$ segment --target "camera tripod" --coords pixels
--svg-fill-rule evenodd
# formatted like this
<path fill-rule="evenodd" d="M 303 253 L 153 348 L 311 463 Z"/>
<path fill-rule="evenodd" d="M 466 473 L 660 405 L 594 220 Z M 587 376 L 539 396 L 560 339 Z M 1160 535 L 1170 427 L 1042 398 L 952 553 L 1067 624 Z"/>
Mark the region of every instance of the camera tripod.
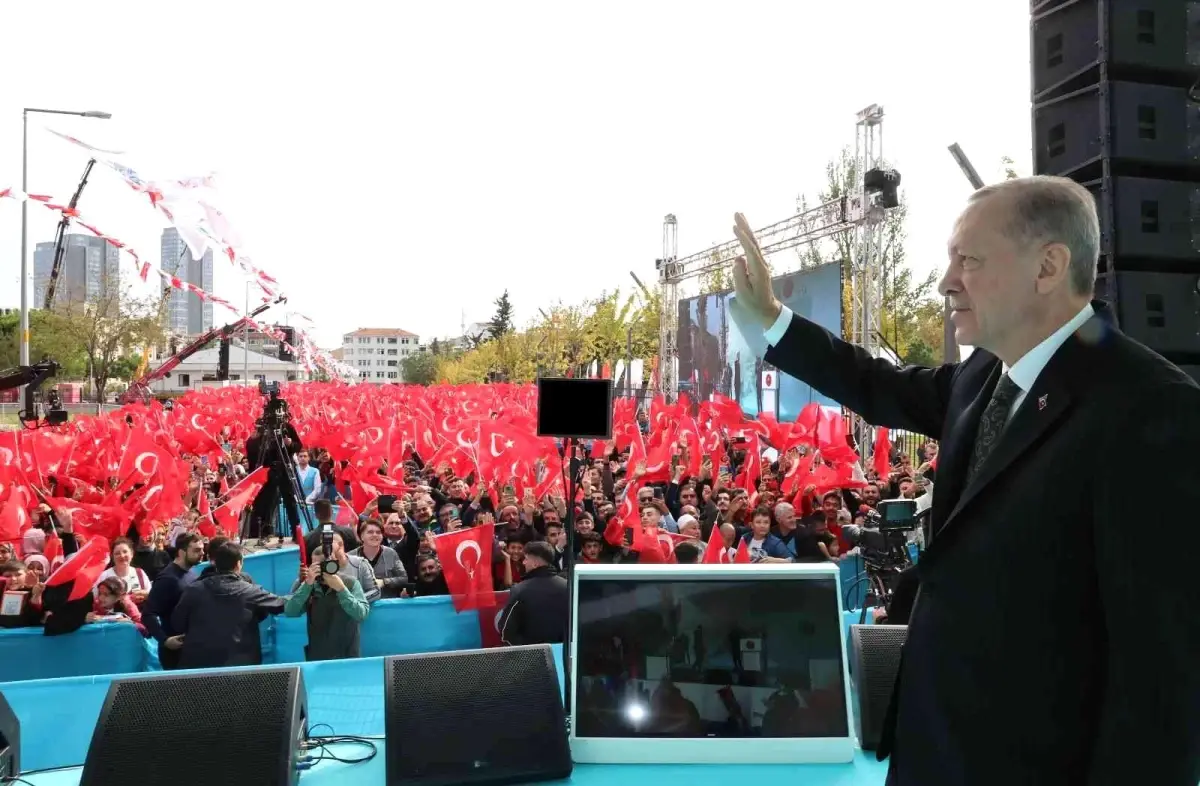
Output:
<path fill-rule="evenodd" d="M 284 445 L 282 429 L 277 426 L 272 428 L 260 422 L 258 434 L 260 440 L 258 460 L 255 466 L 269 468 L 268 482 L 259 493 L 259 497 L 270 501 L 270 508 L 264 511 L 257 504 L 251 506 L 250 514 L 243 522 L 240 534 L 243 541 L 257 534 L 260 540 L 267 540 L 277 529 L 280 501 L 294 525 L 304 521 L 306 533 L 312 530 L 313 521 L 306 505 L 302 504 L 304 498 L 292 459 Z M 276 471 L 277 467 L 282 469 L 286 480 L 280 485 Z M 253 532 L 253 523 L 257 515 L 258 531 Z"/>

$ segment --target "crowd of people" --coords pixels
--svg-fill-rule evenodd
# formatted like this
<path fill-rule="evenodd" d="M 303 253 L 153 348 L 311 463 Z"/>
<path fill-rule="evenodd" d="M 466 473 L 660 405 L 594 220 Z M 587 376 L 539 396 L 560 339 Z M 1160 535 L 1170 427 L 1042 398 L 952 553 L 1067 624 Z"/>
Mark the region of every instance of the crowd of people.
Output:
<path fill-rule="evenodd" d="M 160 662 L 165 669 L 256 664 L 262 660 L 258 623 L 271 614 L 307 617 L 309 660 L 358 657 L 361 626 L 377 600 L 458 594 L 439 538 L 466 530 L 488 533 L 491 563 L 480 566 L 495 593 L 508 592 L 498 626 L 505 644 L 559 642 L 565 638 L 567 591 L 563 575 L 572 562 L 833 562 L 854 551 L 847 524 L 868 525 L 880 500 L 928 494 L 936 477 L 936 443 L 921 444 L 914 455 L 878 441 L 869 467 L 848 445 L 840 415 L 811 406 L 794 425 L 744 417 L 733 402 L 615 402 L 613 440 L 564 444 L 532 435 L 530 389 L 501 386 L 361 392 L 334 417 L 325 408 L 355 388 L 295 384 L 285 391 L 291 412 L 285 438 L 301 502 L 312 511 L 313 524 L 294 531 L 288 506 L 280 506 L 281 488 L 253 456 L 257 431 L 246 392 L 190 394 L 165 410 L 158 404 L 78 421 L 51 435 L 1 434 L 0 449 L 0 626 L 43 626 L 47 635 L 66 634 L 92 622 L 126 622 L 157 642 Z M 302 556 L 291 592 L 281 597 L 261 588 L 242 568 L 247 549 L 288 546 L 294 540 Z M 103 434 L 115 448 L 95 453 L 106 465 L 85 473 L 79 464 Z M 566 559 L 568 521 L 574 521 L 573 559 Z M 373 395 L 392 396 L 383 408 Z"/>

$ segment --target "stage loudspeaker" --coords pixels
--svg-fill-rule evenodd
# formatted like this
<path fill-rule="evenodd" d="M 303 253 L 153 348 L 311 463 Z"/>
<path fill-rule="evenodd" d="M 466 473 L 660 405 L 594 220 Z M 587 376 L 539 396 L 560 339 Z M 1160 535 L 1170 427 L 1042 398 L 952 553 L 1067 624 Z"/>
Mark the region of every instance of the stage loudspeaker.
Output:
<path fill-rule="evenodd" d="M 1183 368 L 1200 366 L 1200 229 L 1200 86 L 1197 82 L 1196 52 L 1200 51 L 1200 3 L 1195 0 L 1031 0 L 1032 121 L 1035 174 L 1067 176 L 1087 187 L 1096 199 L 1102 232 L 1096 296 L 1113 304 L 1122 331 Z"/>
<path fill-rule="evenodd" d="M 227 337 L 222 337 L 219 342 L 218 359 L 217 379 L 223 381 L 229 379 L 230 359 L 230 339 Z"/>
<path fill-rule="evenodd" d="M 14 712 L 2 693 L 0 693 L 0 783 L 12 779 L 16 779 L 20 773 L 20 723 Z"/>
<path fill-rule="evenodd" d="M 874 751 L 878 747 L 899 667 L 901 652 L 906 638 L 907 626 L 855 624 L 850 628 L 850 666 L 857 703 L 856 717 L 858 737 L 862 750 Z"/>
<path fill-rule="evenodd" d="M 80 786 L 110 786 L 114 784 L 137 784 L 141 786 L 207 786 L 222 780 L 265 786 L 297 786 L 300 773 L 297 767 L 301 743 L 306 737 L 306 691 L 299 667 L 186 674 L 169 674 L 113 680 L 104 701 L 79 782 Z M 236 775 L 227 779 L 221 773 Z"/>
<path fill-rule="evenodd" d="M 386 783 L 390 786 L 435 786 L 528 783 L 568 778 L 572 769 L 566 722 L 552 651 L 548 644 L 388 657 L 384 664 L 386 751 Z"/>

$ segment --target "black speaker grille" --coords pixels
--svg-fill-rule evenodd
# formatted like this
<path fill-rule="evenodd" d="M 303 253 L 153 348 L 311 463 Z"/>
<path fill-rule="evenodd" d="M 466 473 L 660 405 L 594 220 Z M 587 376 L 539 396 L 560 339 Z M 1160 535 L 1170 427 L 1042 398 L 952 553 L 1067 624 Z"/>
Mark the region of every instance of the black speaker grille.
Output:
<path fill-rule="evenodd" d="M 292 734 L 293 707 L 293 670 L 279 670 L 120 680 L 113 685 L 88 755 L 80 786 L 106 786 L 123 783 L 144 786 L 210 786 L 232 772 L 237 783 L 287 786 L 281 775 L 291 769 L 290 760 L 285 767 L 279 759 L 286 739 Z"/>
<path fill-rule="evenodd" d="M 893 691 L 903 645 L 906 639 L 907 627 L 898 625 L 854 625 L 851 629 L 852 653 L 851 665 L 857 696 L 860 744 L 864 749 L 873 750 L 878 743 L 882 727 Z"/>
<path fill-rule="evenodd" d="M 498 783 L 566 777 L 571 766 L 562 701 L 549 647 L 516 647 L 390 658 L 387 662 L 387 783 L 407 786 L 461 783 Z"/>

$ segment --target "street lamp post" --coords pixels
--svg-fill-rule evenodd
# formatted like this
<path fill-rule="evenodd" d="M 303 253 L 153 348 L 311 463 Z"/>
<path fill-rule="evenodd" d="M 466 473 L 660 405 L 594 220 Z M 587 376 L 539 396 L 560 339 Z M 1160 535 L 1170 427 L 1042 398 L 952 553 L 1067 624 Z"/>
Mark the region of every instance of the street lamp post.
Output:
<path fill-rule="evenodd" d="M 243 350 L 244 359 L 243 370 L 243 386 L 249 385 L 249 349 L 251 326 L 247 323 L 245 327 Z M 248 281 L 245 284 L 245 309 L 244 313 L 248 318 L 250 311 L 249 307 L 250 297 L 250 287 L 252 282 Z"/>
<path fill-rule="evenodd" d="M 22 202 L 21 215 L 21 234 L 20 281 L 21 285 L 19 359 L 20 365 L 26 366 L 30 364 L 29 290 L 28 254 L 27 249 L 28 241 L 27 210 L 28 204 L 27 200 Z M 24 108 L 22 119 L 22 191 L 28 194 L 28 118 L 30 114 L 47 114 L 66 115 L 98 119 L 111 119 L 111 113 L 96 111 L 74 111 L 32 108 Z"/>

